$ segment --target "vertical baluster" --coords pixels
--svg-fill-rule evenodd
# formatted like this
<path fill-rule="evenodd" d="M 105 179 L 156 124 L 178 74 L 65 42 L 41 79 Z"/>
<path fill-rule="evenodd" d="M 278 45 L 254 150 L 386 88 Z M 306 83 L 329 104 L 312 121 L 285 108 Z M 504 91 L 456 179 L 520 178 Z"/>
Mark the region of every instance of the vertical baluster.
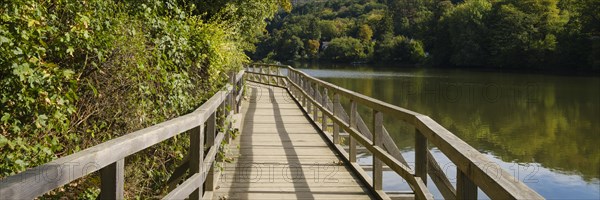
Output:
<path fill-rule="evenodd" d="M 327 102 L 328 92 L 327 88 L 323 87 L 323 95 L 321 97 L 321 104 L 325 110 L 327 107 Z M 326 115 L 324 111 L 321 112 L 322 116 L 322 128 L 323 132 L 327 132 L 328 124 Z"/>
<path fill-rule="evenodd" d="M 211 147 L 215 146 L 216 125 L 216 113 L 212 113 L 206 122 L 207 129 L 206 132 L 207 133 L 206 138 L 206 146 Z M 214 181 L 215 175 L 214 171 L 216 163 L 216 160 L 210 167 L 208 174 L 206 178 L 205 184 L 204 189 L 205 187 L 205 191 L 214 191 Z"/>
<path fill-rule="evenodd" d="M 318 88 L 318 83 L 315 82 L 314 84 L 313 97 L 315 101 L 315 104 L 313 108 L 313 120 L 314 122 L 318 122 L 318 110 L 317 103 L 321 101 L 318 98 L 319 89 Z"/>
<path fill-rule="evenodd" d="M 258 82 L 259 78 L 259 75 L 255 74 L 253 76 L 253 80 L 256 82 Z M 256 65 L 255 64 L 253 68 L 254 68 L 253 72 L 258 73 L 259 73 L 259 72 Z"/>
<path fill-rule="evenodd" d="M 257 72 L 256 67 L 256 65 L 252 65 L 252 72 L 256 73 Z M 251 76 L 253 81 L 256 81 L 256 74 L 252 74 L 252 76 Z"/>
<path fill-rule="evenodd" d="M 269 79 L 269 83 L 272 83 L 277 84 L 277 79 L 273 76 L 268 76 L 270 77 Z M 269 73 L 271 75 L 275 75 L 275 67 L 273 66 L 269 66 L 269 70 L 270 68 Z"/>
<path fill-rule="evenodd" d="M 269 77 L 265 75 L 268 74 L 268 68 L 264 66 L 260 66 L 261 70 L 261 82 L 264 83 L 269 81 L 264 80 Z"/>
<path fill-rule="evenodd" d="M 306 99 L 307 113 L 311 113 L 312 111 L 312 102 L 310 102 L 309 98 L 312 94 L 311 82 L 309 82 L 305 77 L 305 85 L 307 93 L 306 97 L 305 97 Z"/>
<path fill-rule="evenodd" d="M 259 67 L 258 71 L 259 69 L 258 80 L 257 82 L 261 83 L 263 81 L 262 78 L 263 68 L 261 66 L 257 66 Z"/>
<path fill-rule="evenodd" d="M 278 80 L 276 76 L 272 76 L 273 81 L 275 85 L 279 85 L 279 84 Z M 277 72 L 278 68 L 274 66 L 271 68 L 273 69 L 272 73 L 273 75 L 277 75 Z"/>
<path fill-rule="evenodd" d="M 333 116 L 336 117 L 339 115 L 338 110 L 339 109 L 337 105 L 339 104 L 340 100 L 339 94 L 335 93 L 333 95 Z M 339 126 L 337 123 L 333 122 L 333 143 L 336 144 L 340 144 L 339 133 Z"/>
<path fill-rule="evenodd" d="M 236 85 L 235 81 L 236 79 L 236 73 L 233 71 L 232 70 L 230 77 L 230 83 L 232 86 L 232 91 L 231 91 L 228 99 L 229 107 L 231 110 L 232 111 L 238 109 L 236 108 L 235 107 L 236 103 L 235 103 Z"/>
<path fill-rule="evenodd" d="M 374 110 L 373 113 L 373 145 L 375 146 L 382 147 L 383 121 L 383 114 L 379 111 Z M 374 156 L 373 159 L 373 184 L 374 190 L 382 190 L 382 161 L 378 158 Z"/>
<path fill-rule="evenodd" d="M 204 150 L 203 146 L 204 142 L 203 129 L 204 129 L 203 125 L 190 129 L 190 161 L 189 165 L 190 173 L 193 174 L 199 173 L 203 173 L 203 166 Z M 189 199 L 197 200 L 202 199 L 203 189 L 202 185 L 189 195 Z"/>
<path fill-rule="evenodd" d="M 291 77 L 291 82 L 297 85 L 298 85 L 297 78 L 297 76 L 295 72 L 292 72 L 288 67 L 288 73 Z M 294 97 L 298 98 L 298 93 L 297 88 L 296 88 L 291 84 L 289 84 L 289 86 L 294 92 Z"/>
<path fill-rule="evenodd" d="M 300 89 L 305 92 L 306 91 L 306 87 L 305 84 L 306 84 L 304 80 L 304 77 L 301 77 L 300 80 Z M 306 104 L 306 98 L 303 92 L 301 95 L 300 93 L 301 102 L 302 100 L 302 106 L 304 107 L 308 106 Z"/>
<path fill-rule="evenodd" d="M 238 104 L 236 106 L 237 110 L 236 108 L 236 113 L 239 113 L 240 111 L 241 103 L 243 100 L 243 90 L 242 90 L 244 86 L 245 79 L 243 78 L 242 77 L 238 83 L 237 82 L 238 86 L 238 94 L 236 95 L 236 99 L 239 94 L 240 96 L 240 97 L 239 101 L 235 102 Z"/>
<path fill-rule="evenodd" d="M 427 183 L 427 169 L 428 165 L 427 152 L 428 151 L 427 146 L 427 139 L 419 130 L 415 130 L 415 174 L 417 177 L 421 177 L 421 178 L 426 185 Z"/>
<path fill-rule="evenodd" d="M 124 199 L 124 159 L 122 159 L 105 167 L 100 170 L 101 182 L 101 192 L 98 199 Z"/>
<path fill-rule="evenodd" d="M 281 79 L 281 77 L 279 77 L 281 74 L 281 70 L 278 66 L 276 69 L 276 76 L 277 74 L 276 81 L 277 79 L 276 83 L 277 82 L 276 84 L 279 86 L 281 86 L 280 84 L 284 83 L 283 82 Z"/>
<path fill-rule="evenodd" d="M 350 127 L 356 131 L 358 131 L 357 126 L 357 106 L 356 102 L 352 99 L 351 98 L 350 107 Z M 351 135 L 349 138 L 349 158 L 350 162 L 356 162 L 356 139 L 354 139 Z"/>
<path fill-rule="evenodd" d="M 258 82 L 262 83 L 263 81 L 263 76 L 264 70 L 262 66 L 257 66 L 258 68 L 258 74 L 259 72 L 257 79 L 258 77 Z"/>
<path fill-rule="evenodd" d="M 283 87 L 288 88 L 284 80 L 286 80 L 282 77 L 279 77 L 281 83 Z M 279 68 L 278 74 L 279 76 L 283 76 L 282 69 L 283 68 Z"/>
<path fill-rule="evenodd" d="M 297 82 L 298 86 L 298 97 L 301 103 L 302 107 L 306 106 L 305 105 L 305 104 L 302 91 L 304 91 L 303 86 L 303 81 L 300 75 L 298 74 L 297 73 L 297 78 L 296 76 L 298 83 Z"/>
<path fill-rule="evenodd" d="M 477 186 L 457 167 L 457 181 L 456 186 L 457 198 L 455 198 L 459 200 L 468 199 L 477 199 Z"/>

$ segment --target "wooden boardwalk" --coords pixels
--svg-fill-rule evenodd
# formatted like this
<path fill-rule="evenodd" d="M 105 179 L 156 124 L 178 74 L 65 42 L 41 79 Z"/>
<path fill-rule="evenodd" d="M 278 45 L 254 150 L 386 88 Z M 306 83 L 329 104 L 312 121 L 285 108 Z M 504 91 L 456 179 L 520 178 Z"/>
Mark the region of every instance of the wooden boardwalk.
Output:
<path fill-rule="evenodd" d="M 243 102 L 243 111 L 244 115 L 241 135 L 230 143 L 234 159 L 233 163 L 225 163 L 224 170 L 216 187 L 213 199 L 372 199 L 370 191 L 341 159 L 337 153 L 328 146 L 326 140 L 310 122 L 297 103 L 293 100 L 286 90 L 282 88 L 253 83 L 248 83 L 247 100 Z"/>
<path fill-rule="evenodd" d="M 188 155 L 175 169 L 165 184 L 168 193 L 162 198 L 167 200 L 176 199 L 345 199 L 435 199 L 426 182 L 431 181 L 444 199 L 478 199 L 479 188 L 489 197 L 496 199 L 544 199 L 540 195 L 448 130 L 427 116 L 368 97 L 312 77 L 289 66 L 258 64 L 253 64 L 244 71 L 229 74 L 230 82 L 193 112 L 125 135 L 0 180 L 0 199 L 33 199 L 97 171 L 101 182 L 99 199 L 124 199 L 125 187 L 125 158 L 183 133 L 188 133 L 190 144 Z M 402 121 L 414 127 L 414 166 L 409 165 L 384 126 L 384 115 L 398 121 Z M 405 181 L 413 191 L 383 191 L 383 169 L 393 171 Z M 433 146 L 437 147 L 457 167 L 454 185 L 428 149 Z M 230 142 L 228 156 L 234 158 L 232 162 L 221 162 L 222 142 L 230 141 L 231 133 L 237 128 L 241 128 L 241 135 Z M 368 151 L 373 157 L 369 166 L 356 163 L 358 146 Z M 372 111 L 372 123 L 366 124 L 357 109 L 359 105 Z M 342 98 L 349 102 L 348 109 L 341 105 Z M 246 100 L 242 101 L 243 91 L 246 91 Z M 94 163 L 94 168 L 82 163 Z M 301 101 L 302 108 L 294 99 Z M 244 80 L 248 81 L 244 90 Z M 239 110 L 241 101 L 243 110 Z"/>

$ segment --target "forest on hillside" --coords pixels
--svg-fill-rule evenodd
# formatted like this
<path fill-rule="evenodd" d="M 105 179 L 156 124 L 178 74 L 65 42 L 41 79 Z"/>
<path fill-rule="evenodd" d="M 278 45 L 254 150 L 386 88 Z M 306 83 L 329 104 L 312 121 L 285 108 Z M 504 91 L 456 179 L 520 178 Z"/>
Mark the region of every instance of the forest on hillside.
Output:
<path fill-rule="evenodd" d="M 600 1 L 594 0 L 401 0 L 332 0 L 330 1 L 311 1 L 294 7 L 291 13 L 281 12 L 269 22 L 268 31 L 256 50 L 250 54 L 254 60 L 293 61 L 361 62 L 405 64 L 414 64 L 443 67 L 483 67 L 529 69 L 539 69 L 600 70 Z"/>

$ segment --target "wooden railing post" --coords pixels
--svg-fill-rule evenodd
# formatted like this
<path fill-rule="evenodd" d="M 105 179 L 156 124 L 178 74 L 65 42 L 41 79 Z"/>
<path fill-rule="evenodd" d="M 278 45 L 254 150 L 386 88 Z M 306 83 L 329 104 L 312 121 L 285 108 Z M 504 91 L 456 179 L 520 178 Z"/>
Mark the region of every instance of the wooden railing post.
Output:
<path fill-rule="evenodd" d="M 268 75 L 272 75 L 274 74 L 274 70 L 273 68 L 275 67 L 271 66 L 267 66 L 267 73 Z M 267 75 L 268 79 L 267 83 L 269 84 L 273 82 L 275 82 L 275 81 L 273 76 L 268 76 Z"/>
<path fill-rule="evenodd" d="M 191 174 L 203 173 L 203 169 L 204 149 L 203 145 L 204 143 L 204 137 L 202 133 L 204 127 L 201 125 L 190 130 L 190 153 L 189 151 L 190 161 L 189 168 Z M 189 199 L 197 200 L 202 199 L 203 189 L 202 184 L 199 184 L 199 187 L 193 192 L 189 195 Z"/>
<path fill-rule="evenodd" d="M 324 109 L 326 109 L 328 93 L 327 88 L 324 87 L 323 90 L 323 94 L 321 97 L 321 105 L 322 105 Z M 327 118 L 325 112 L 321 112 L 322 118 L 322 119 L 321 123 L 323 132 L 327 132 L 328 125 Z"/>
<path fill-rule="evenodd" d="M 232 86 L 232 90 L 229 94 L 228 97 L 228 102 L 229 108 L 233 111 L 237 109 L 238 108 L 235 108 L 236 103 L 235 102 L 235 96 L 237 88 L 236 87 L 236 74 L 233 70 L 231 73 L 230 71 L 230 83 L 233 87 Z"/>
<path fill-rule="evenodd" d="M 298 77 L 299 83 L 300 81 L 300 86 L 299 90 L 303 90 L 298 92 L 300 92 L 299 94 L 300 99 L 301 97 L 302 106 L 303 108 L 306 107 L 306 99 L 304 94 L 303 91 L 307 91 L 305 89 L 305 82 L 303 78 L 304 77 Z"/>
<path fill-rule="evenodd" d="M 288 73 L 290 74 L 292 78 L 292 82 L 297 85 L 299 85 L 298 78 L 298 77 L 296 73 L 288 69 Z M 293 89 L 294 93 L 294 96 L 298 98 L 299 96 L 299 92 L 297 88 L 293 87 L 292 83 L 291 85 L 290 83 L 289 88 Z"/>
<path fill-rule="evenodd" d="M 313 108 L 313 121 L 318 122 L 318 109 L 317 105 L 320 101 L 317 96 L 319 91 L 318 87 L 318 83 L 314 82 L 313 96 L 314 100 L 315 100 L 315 104 Z"/>
<path fill-rule="evenodd" d="M 311 87 L 311 82 L 309 82 L 306 78 L 305 81 L 305 85 L 307 94 L 306 97 L 306 101 L 305 99 L 307 106 L 307 113 L 311 113 L 313 111 L 312 108 L 312 102 L 309 102 L 311 101 L 307 99 L 313 95 Z"/>
<path fill-rule="evenodd" d="M 283 79 L 281 77 L 277 77 L 278 81 L 280 84 L 278 84 L 278 85 L 282 84 L 283 86 L 284 82 Z M 281 68 L 278 67 L 277 70 L 277 75 L 280 76 L 282 75 Z"/>
<path fill-rule="evenodd" d="M 255 74 L 253 76 L 253 80 L 257 82 L 258 82 L 259 75 Z M 256 65 L 253 65 L 253 72 L 257 73 L 258 71 Z"/>
<path fill-rule="evenodd" d="M 264 69 L 264 67 L 260 66 L 259 65 L 260 72 L 259 77 L 260 81 L 258 82 L 263 83 L 264 81 L 264 75 L 262 74 L 265 74 Z"/>
<path fill-rule="evenodd" d="M 477 199 L 477 191 L 478 193 L 477 187 L 467 176 L 467 175 L 458 168 L 457 169 L 457 177 L 456 190 L 457 194 L 456 195 L 456 199 L 461 200 L 466 200 Z"/>
<path fill-rule="evenodd" d="M 239 113 L 240 111 L 241 103 L 243 100 L 243 94 L 242 94 L 244 90 L 245 78 L 242 77 L 238 83 L 238 94 L 236 94 L 236 99 L 238 95 L 241 95 L 240 98 L 236 104 L 236 113 Z"/>
<path fill-rule="evenodd" d="M 105 200 L 117 200 L 124 199 L 124 159 L 122 159 L 105 167 L 100 170 L 101 182 L 101 192 L 98 199 Z"/>
<path fill-rule="evenodd" d="M 355 101 L 351 99 L 350 106 L 350 128 L 357 130 L 357 105 Z M 351 135 L 349 138 L 349 158 L 350 162 L 356 162 L 357 153 L 356 150 L 356 139 L 354 139 Z"/>
<path fill-rule="evenodd" d="M 380 111 L 374 110 L 373 111 L 373 146 L 382 147 L 383 127 L 383 115 Z M 373 156 L 373 186 L 374 190 L 382 190 L 382 179 L 383 175 L 382 170 L 382 161 L 378 158 L 375 156 Z"/>
<path fill-rule="evenodd" d="M 339 115 L 338 106 L 337 106 L 340 102 L 340 98 L 339 94 L 335 93 L 333 95 L 333 112 L 332 110 L 334 117 L 335 117 Z M 338 124 L 334 122 L 333 125 L 333 143 L 337 145 L 338 144 L 340 144 L 339 133 L 339 124 Z"/>
<path fill-rule="evenodd" d="M 206 146 L 211 147 L 215 146 L 216 126 L 216 113 L 212 113 L 206 122 L 207 129 L 206 132 Z M 205 191 L 214 191 L 215 186 L 214 185 L 215 175 L 214 171 L 216 162 L 214 162 L 211 166 L 207 175 L 204 187 Z"/>
<path fill-rule="evenodd" d="M 278 72 L 279 68 L 274 66 L 273 65 L 273 70 L 272 74 L 274 75 L 278 75 Z M 273 76 L 273 80 L 274 78 L 273 82 L 275 82 L 275 85 L 279 86 L 279 78 L 275 76 Z"/>
<path fill-rule="evenodd" d="M 421 177 L 424 183 L 427 184 L 427 171 L 428 167 L 427 150 L 428 152 L 427 143 L 427 138 L 417 129 L 415 129 L 415 174 L 417 177 Z"/>

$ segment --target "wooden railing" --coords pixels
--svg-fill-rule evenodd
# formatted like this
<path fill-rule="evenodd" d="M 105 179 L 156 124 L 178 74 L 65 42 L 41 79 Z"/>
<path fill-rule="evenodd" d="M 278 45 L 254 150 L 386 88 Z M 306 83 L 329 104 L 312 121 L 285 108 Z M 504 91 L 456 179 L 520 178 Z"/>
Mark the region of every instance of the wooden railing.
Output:
<path fill-rule="evenodd" d="M 237 73 L 232 73 L 228 84 L 192 113 L 116 138 L 73 154 L 0 180 L 0 199 L 32 199 L 96 171 L 100 171 L 101 187 L 100 199 L 123 199 L 124 187 L 124 158 L 184 132 L 189 132 L 190 138 L 190 151 L 184 163 L 175 170 L 167 185 L 171 186 L 170 193 L 162 199 L 196 199 L 211 198 L 215 182 L 214 163 L 222 141 L 229 138 L 232 115 L 239 110 L 239 103 L 242 97 L 244 70 Z M 179 183 L 187 170 L 192 175 L 180 184 Z M 226 120 L 217 120 L 221 116 Z"/>
<path fill-rule="evenodd" d="M 427 187 L 427 176 L 429 176 L 444 199 L 477 199 L 478 187 L 492 199 L 544 199 L 540 195 L 528 187 L 499 166 L 436 122 L 427 116 L 368 97 L 315 78 L 289 66 L 260 64 L 253 64 L 246 68 L 247 80 L 280 87 L 284 87 L 312 118 L 315 124 L 320 124 L 323 132 L 331 133 L 331 136 L 327 136 L 336 149 L 360 176 L 371 188 L 374 194 L 381 199 L 390 199 L 390 197 L 407 197 L 406 194 L 388 194 L 382 190 L 383 180 L 383 164 L 407 181 L 414 193 L 407 196 L 419 199 L 434 199 Z M 414 168 L 410 167 L 391 138 L 383 124 L 383 116 L 403 121 L 413 126 L 415 130 L 415 158 Z M 428 149 L 429 145 L 434 145 L 452 161 L 457 168 L 456 189 L 452 184 Z M 372 178 L 365 172 L 362 166 L 357 163 L 357 143 L 363 146 L 373 155 Z M 368 108 L 373 111 L 371 131 L 362 119 L 357 111 L 358 104 Z M 349 134 L 348 153 L 340 142 L 341 130 Z M 341 103 L 341 98 L 345 98 L 350 101 L 349 116 Z M 287 75 L 282 75 L 285 70 Z M 333 128 L 329 129 L 332 122 Z"/>

